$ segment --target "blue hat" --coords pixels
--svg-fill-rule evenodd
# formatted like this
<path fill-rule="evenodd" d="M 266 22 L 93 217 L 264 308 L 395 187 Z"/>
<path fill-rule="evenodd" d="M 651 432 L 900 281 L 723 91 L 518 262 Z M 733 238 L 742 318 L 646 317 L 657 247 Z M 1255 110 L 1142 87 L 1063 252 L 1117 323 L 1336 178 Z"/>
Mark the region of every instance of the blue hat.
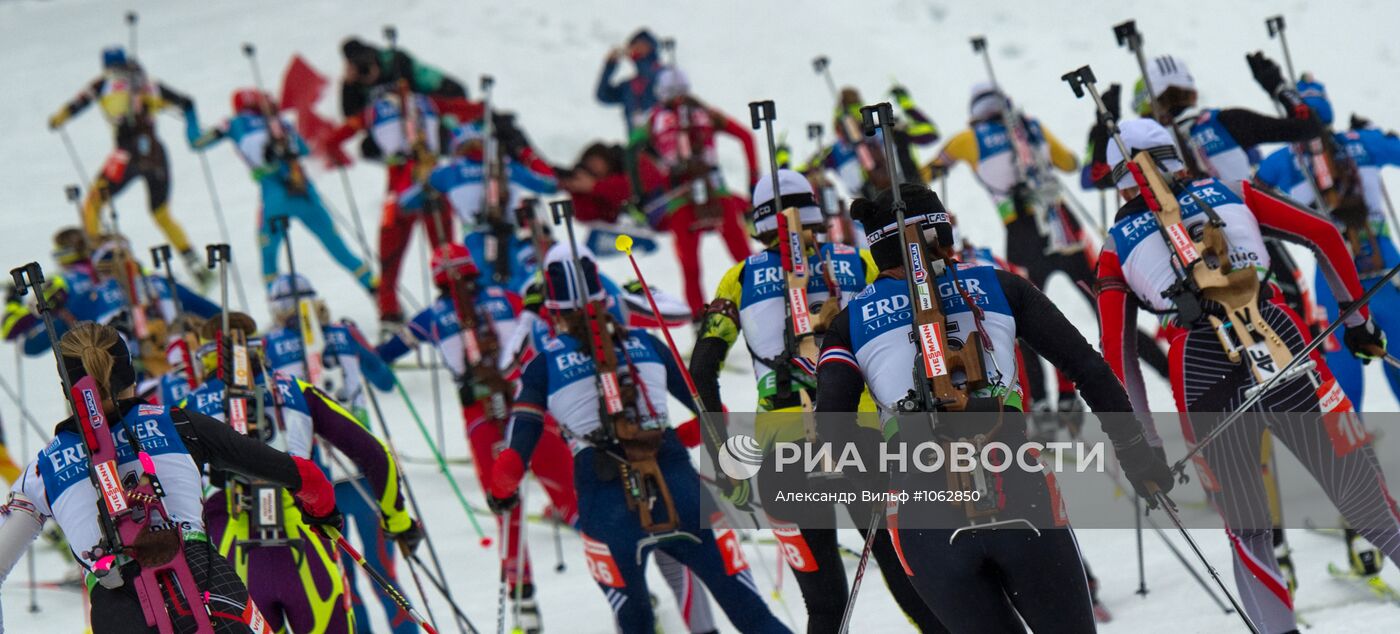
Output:
<path fill-rule="evenodd" d="M 1317 114 L 1320 120 L 1325 124 L 1331 124 L 1333 120 L 1333 114 L 1331 105 L 1327 97 L 1325 86 L 1315 80 L 1310 73 L 1305 73 L 1296 85 L 1296 89 L 1306 105 Z"/>
<path fill-rule="evenodd" d="M 582 284 L 587 284 L 589 300 L 605 299 L 606 295 L 601 285 L 594 262 L 587 258 L 582 258 L 577 262 L 582 266 L 576 267 L 574 260 L 570 259 L 550 262 L 546 269 L 546 298 L 544 304 L 546 308 L 554 310 L 567 310 L 581 308 L 585 302 L 579 300 L 579 291 Z"/>
<path fill-rule="evenodd" d="M 103 49 L 102 56 L 103 68 L 123 67 L 127 65 L 127 58 L 124 49 L 120 46 L 110 46 Z"/>

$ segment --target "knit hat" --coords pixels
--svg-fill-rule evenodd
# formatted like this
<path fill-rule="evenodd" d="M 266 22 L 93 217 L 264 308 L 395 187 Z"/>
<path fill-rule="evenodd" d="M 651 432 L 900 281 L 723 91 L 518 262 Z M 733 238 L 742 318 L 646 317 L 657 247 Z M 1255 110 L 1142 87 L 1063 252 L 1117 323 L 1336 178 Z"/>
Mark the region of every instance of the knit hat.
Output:
<path fill-rule="evenodd" d="M 127 66 L 127 57 L 124 48 L 120 46 L 113 45 L 103 49 L 102 54 L 102 64 L 104 68 L 118 68 Z"/>
<path fill-rule="evenodd" d="M 1147 66 L 1148 81 L 1153 93 L 1153 98 L 1159 97 L 1168 88 L 1173 86 L 1191 91 L 1196 89 L 1193 77 L 1184 61 L 1169 54 L 1152 59 Z"/>
<path fill-rule="evenodd" d="M 988 120 L 1000 114 L 1008 101 L 996 87 L 989 82 L 978 82 L 972 86 L 969 110 L 969 118 L 973 121 L 979 121 Z"/>
<path fill-rule="evenodd" d="M 861 198 L 856 199 L 851 206 L 851 216 L 865 227 L 871 255 L 880 271 L 903 267 L 900 235 L 902 228 L 897 226 L 897 220 L 893 208 L 893 195 L 887 188 L 873 201 Z M 927 239 L 932 239 L 944 248 L 952 248 L 955 244 L 952 220 L 936 193 L 927 187 L 910 183 L 900 185 L 900 194 L 905 206 L 905 225 L 919 223 Z"/>
<path fill-rule="evenodd" d="M 1333 121 L 1333 114 L 1332 107 L 1326 93 L 1325 86 L 1316 80 L 1311 73 L 1304 73 L 1297 83 L 1296 88 L 1300 96 L 1309 109 L 1316 113 L 1322 123 L 1330 125 Z"/>
<path fill-rule="evenodd" d="M 593 260 L 580 257 L 577 263 L 571 259 L 552 262 L 547 265 L 545 274 L 547 279 L 544 307 L 553 310 L 568 310 L 581 308 L 586 303 L 578 298 L 581 285 L 586 284 L 588 289 L 588 301 L 603 300 L 607 296 L 603 289 Z"/>
<path fill-rule="evenodd" d="M 790 169 L 779 169 L 777 173 L 781 193 L 778 206 L 773 204 L 772 179 L 769 175 L 762 176 L 756 184 L 752 193 L 753 208 L 752 213 L 754 236 L 777 230 L 778 226 L 777 216 L 780 211 L 789 207 L 798 207 L 802 225 L 823 223 L 823 218 L 810 183 L 804 176 Z"/>
<path fill-rule="evenodd" d="M 1149 118 L 1139 118 L 1124 121 L 1119 124 L 1120 137 L 1133 155 L 1140 151 L 1148 151 L 1160 167 L 1169 174 L 1184 169 L 1184 164 L 1180 159 L 1170 133 L 1159 123 Z M 1113 178 L 1119 190 L 1138 186 L 1127 169 L 1126 163 L 1117 143 L 1110 140 L 1106 149 L 1106 160 L 1113 170 Z"/>
<path fill-rule="evenodd" d="M 658 101 L 666 102 L 687 95 L 690 90 L 690 83 L 685 73 L 678 68 L 668 67 L 658 75 L 653 90 Z"/>

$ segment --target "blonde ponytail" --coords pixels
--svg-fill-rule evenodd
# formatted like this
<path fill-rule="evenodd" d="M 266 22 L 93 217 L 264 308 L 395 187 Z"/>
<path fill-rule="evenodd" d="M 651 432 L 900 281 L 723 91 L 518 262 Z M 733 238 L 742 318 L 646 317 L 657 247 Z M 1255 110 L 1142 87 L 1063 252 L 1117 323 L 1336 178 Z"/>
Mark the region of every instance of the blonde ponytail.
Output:
<path fill-rule="evenodd" d="M 59 350 L 63 357 L 79 360 L 84 373 L 94 379 L 99 389 L 105 396 L 103 404 L 108 413 L 116 412 L 115 397 L 111 389 L 113 369 L 116 362 L 109 350 L 115 346 L 124 345 L 117 331 L 109 326 L 102 325 L 92 322 L 82 322 L 64 335 L 59 342 Z"/>

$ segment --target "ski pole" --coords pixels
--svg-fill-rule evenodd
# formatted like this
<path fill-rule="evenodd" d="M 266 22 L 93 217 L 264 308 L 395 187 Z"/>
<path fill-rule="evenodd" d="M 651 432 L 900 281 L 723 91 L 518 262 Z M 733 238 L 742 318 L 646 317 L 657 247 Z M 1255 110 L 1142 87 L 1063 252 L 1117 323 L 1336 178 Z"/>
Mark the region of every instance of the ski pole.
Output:
<path fill-rule="evenodd" d="M 504 633 L 504 594 L 506 590 L 506 577 L 505 573 L 507 561 L 506 557 L 508 540 L 503 537 L 509 530 L 509 515 L 519 513 L 515 534 L 516 559 L 515 564 L 515 586 L 513 590 L 513 604 L 512 615 L 514 626 L 511 634 L 523 634 L 520 622 L 524 584 L 523 580 L 524 562 L 526 550 L 525 528 L 527 519 L 525 513 L 527 486 L 520 486 L 518 503 L 502 522 L 503 529 L 502 550 L 502 571 L 501 604 L 498 608 L 498 634 Z"/>
<path fill-rule="evenodd" d="M 37 589 L 34 582 L 36 574 L 36 563 L 34 557 L 34 546 L 32 542 L 26 549 L 26 558 L 27 576 L 29 584 L 29 599 L 28 612 L 37 614 L 40 610 L 37 600 Z M 18 386 L 18 397 L 15 402 L 21 413 L 21 418 L 38 427 L 29 416 L 25 402 L 24 391 L 23 353 L 16 347 L 15 356 L 15 373 Z M 21 454 L 26 458 L 30 455 L 28 435 L 22 425 L 19 434 L 19 442 Z M 41 442 L 44 438 L 44 434 L 40 434 Z M 10 391 L 6 384 L 6 392 Z"/>
<path fill-rule="evenodd" d="M 440 364 L 437 353 L 429 356 L 429 369 L 431 384 L 434 418 L 437 443 L 438 447 L 445 447 L 445 424 L 441 398 L 440 369 L 446 364 Z M 425 240 L 422 252 L 422 286 L 425 297 L 432 297 L 431 267 L 429 253 L 432 249 L 431 240 Z"/>
<path fill-rule="evenodd" d="M 23 391 L 22 374 L 22 358 L 16 358 L 17 377 L 20 381 L 20 386 L 18 391 L 6 381 L 4 377 L 0 374 L 0 386 L 20 411 L 21 420 L 27 423 L 29 429 L 42 439 L 46 438 L 50 435 L 26 407 Z M 22 449 L 27 456 L 27 450 Z M 17 355 L 20 354 L 17 349 Z"/>
<path fill-rule="evenodd" d="M 154 267 L 158 271 L 164 270 L 166 283 L 170 294 L 175 316 L 177 322 L 184 312 L 181 300 L 178 293 L 173 269 L 170 265 L 171 248 L 169 244 L 161 244 L 150 249 Z"/>
<path fill-rule="evenodd" d="M 556 564 L 555 569 L 556 573 L 564 573 L 567 568 L 564 559 L 564 555 L 560 528 L 562 524 L 562 518 L 555 517 L 552 528 L 554 548 L 555 546 Z"/>
<path fill-rule="evenodd" d="M 1186 541 L 1196 556 L 1206 568 L 1212 578 L 1251 633 L 1259 634 L 1260 630 L 1254 624 L 1236 598 L 1225 585 L 1218 572 L 1204 555 L 1179 518 L 1176 505 L 1166 493 L 1157 488 L 1156 483 L 1149 483 L 1156 505 L 1161 507 Z"/>
<path fill-rule="evenodd" d="M 413 621 L 430 634 L 438 634 L 437 630 L 415 609 L 406 597 L 396 588 L 392 582 L 384 577 L 367 562 L 363 555 L 356 550 L 345 538 L 337 527 L 326 525 L 316 527 L 322 534 L 333 541 L 342 550 L 353 559 L 383 591 L 387 595 L 406 612 Z"/>
<path fill-rule="evenodd" d="M 632 251 L 633 239 L 628 234 L 619 234 L 615 241 L 615 248 L 626 255 L 641 285 L 644 294 L 653 312 L 657 316 L 661 331 L 676 362 L 692 398 L 703 417 L 705 411 L 692 376 L 674 340 L 664 319 L 661 319 L 661 311 Z"/>
<path fill-rule="evenodd" d="M 403 400 L 434 457 L 442 474 L 447 480 L 452 489 L 455 496 L 464 509 L 475 533 L 477 534 L 482 547 L 489 547 L 492 543 L 492 538 L 486 535 L 479 524 L 475 511 L 467 501 L 456 481 L 452 475 L 444 458 L 433 441 L 430 433 L 400 380 L 395 375 L 394 380 L 396 389 Z"/>
<path fill-rule="evenodd" d="M 364 487 L 359 478 L 354 476 L 355 471 L 348 467 L 340 456 L 338 451 L 331 449 L 323 453 L 330 457 L 334 465 L 347 474 L 351 474 L 346 481 L 361 499 L 368 508 L 377 509 L 379 505 Z M 427 620 L 436 627 L 437 620 L 434 614 L 417 572 L 410 563 L 408 567 L 427 614 Z M 420 530 L 423 530 L 421 522 L 420 517 Z M 424 533 L 426 538 L 426 529 Z"/>
<path fill-rule="evenodd" d="M 224 245 L 232 243 L 220 200 L 218 196 L 213 174 L 206 155 L 202 152 L 197 152 L 200 162 L 204 180 L 210 199 L 220 237 Z M 235 267 L 233 271 L 235 283 L 235 288 L 240 304 L 240 311 L 248 312 L 248 303 L 242 282 L 239 270 Z"/>
<path fill-rule="evenodd" d="M 881 509 L 876 505 L 871 511 L 872 517 L 850 591 L 838 632 L 842 634 L 846 634 L 849 629 L 856 599 L 862 583 L 877 532 L 881 515 Z"/>
<path fill-rule="evenodd" d="M 138 14 L 134 11 L 128 11 L 125 15 L 125 23 L 127 24 L 129 33 L 129 44 L 128 48 L 132 57 L 137 57 L 138 33 L 137 25 L 138 21 Z"/>
<path fill-rule="evenodd" d="M 400 471 L 404 492 L 424 533 L 424 540 L 438 576 L 445 581 L 446 576 L 433 541 L 424 521 L 424 516 L 409 482 L 408 476 Z M 387 418 L 385 418 L 377 396 L 372 385 L 366 385 L 364 389 L 382 429 L 385 441 L 397 465 L 404 464 L 393 440 Z M 439 590 L 452 606 L 457 614 L 459 629 L 465 616 L 457 606 L 449 590 L 442 585 L 438 585 Z M 356 326 L 347 323 L 355 337 L 362 337 Z M 468 630 L 476 631 L 470 620 L 466 619 Z M 431 582 L 433 576 L 428 575 Z"/>
<path fill-rule="evenodd" d="M 406 474 L 400 471 L 402 485 L 406 496 L 422 528 L 430 557 L 438 576 L 443 579 L 443 584 L 435 584 L 458 615 L 459 629 L 464 619 L 468 628 L 475 632 L 475 627 L 457 606 L 449 590 L 445 587 L 446 575 L 437 552 L 434 542 L 424 522 L 424 516 Z M 382 429 L 385 441 L 396 464 L 400 465 L 404 464 L 400 454 L 397 450 L 388 421 L 383 412 L 376 394 L 372 385 L 366 385 L 364 389 Z M 345 324 L 350 330 L 353 337 L 363 340 L 363 335 L 355 324 L 346 320 Z M 428 575 L 430 581 L 434 581 L 432 575 Z"/>
<path fill-rule="evenodd" d="M 825 55 L 815 57 L 812 61 L 813 70 L 818 74 L 823 76 L 831 94 L 833 99 L 839 98 L 839 92 L 835 84 L 829 69 L 829 60 Z"/>
<path fill-rule="evenodd" d="M 1295 72 L 1291 57 L 1290 49 L 1286 40 L 1285 27 L 1285 21 L 1283 15 L 1278 15 L 1266 18 L 1266 25 L 1270 39 L 1276 36 L 1279 40 L 1283 51 L 1285 61 L 1285 65 L 1291 82 L 1296 83 L 1297 76 Z"/>
<path fill-rule="evenodd" d="M 1139 585 L 1136 594 L 1145 597 L 1149 592 L 1146 584 L 1142 532 L 1142 514 L 1140 503 L 1135 494 L 1132 495 L 1133 512 L 1135 524 L 1134 530 L 1135 536 Z"/>
<path fill-rule="evenodd" d="M 357 240 L 367 259 L 378 263 L 378 255 L 369 245 L 358 206 L 348 174 L 348 171 L 344 165 L 338 165 L 337 169 L 345 195 L 347 203 L 348 214 L 351 218 Z"/>
<path fill-rule="evenodd" d="M 668 66 L 672 68 L 678 68 L 676 49 L 676 42 L 674 37 L 666 37 L 661 39 L 660 45 L 663 55 L 668 58 Z"/>
<path fill-rule="evenodd" d="M 1349 306 L 1331 323 L 1298 352 L 1280 371 L 1260 384 L 1246 391 L 1247 399 L 1210 432 L 1186 452 L 1172 467 L 1172 471 L 1179 475 L 1183 473 L 1187 462 L 1217 438 L 1261 400 L 1266 393 L 1275 386 L 1295 378 L 1304 371 L 1309 371 L 1316 365 L 1308 356 L 1327 341 L 1330 336 L 1343 326 L 1346 319 L 1355 314 L 1365 305 L 1400 272 L 1400 264 L 1391 269 L 1358 299 Z"/>
<path fill-rule="evenodd" d="M 71 162 L 78 176 L 80 182 L 85 182 L 88 177 L 88 173 L 83 166 L 75 145 L 67 132 L 65 127 L 60 126 L 57 130 L 69 156 Z"/>

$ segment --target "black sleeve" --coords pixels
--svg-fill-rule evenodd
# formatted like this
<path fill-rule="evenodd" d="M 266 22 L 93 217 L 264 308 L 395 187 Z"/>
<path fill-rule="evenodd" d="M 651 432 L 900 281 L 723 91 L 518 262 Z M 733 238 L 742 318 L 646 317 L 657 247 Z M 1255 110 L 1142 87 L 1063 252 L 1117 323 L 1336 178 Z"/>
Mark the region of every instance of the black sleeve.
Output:
<path fill-rule="evenodd" d="M 690 371 L 705 412 L 718 412 L 722 410 L 722 402 L 719 384 L 719 375 L 721 366 L 727 355 L 729 347 L 723 339 L 711 336 L 700 338 L 696 343 L 691 356 Z"/>
<path fill-rule="evenodd" d="M 1241 146 L 1252 146 L 1264 143 L 1297 142 L 1311 139 L 1316 137 L 1322 132 L 1313 121 L 1293 118 L 1279 118 L 1260 114 L 1246 109 L 1233 108 L 1219 111 L 1217 116 L 1220 123 Z"/>
<path fill-rule="evenodd" d="M 195 104 L 190 97 L 171 88 L 167 85 L 163 83 L 158 83 L 158 89 L 162 100 L 174 106 L 182 111 L 187 111 Z"/>
<path fill-rule="evenodd" d="M 215 469 L 269 481 L 291 489 L 301 488 L 301 479 L 295 464 L 290 456 L 271 447 L 264 443 L 240 434 L 227 424 L 200 413 L 177 408 L 170 411 L 176 428 L 194 460 L 200 464 L 208 464 Z"/>
<path fill-rule="evenodd" d="M 1093 412 L 1132 412 L 1132 407 L 1125 389 L 1101 354 L 1087 342 L 1074 324 L 1070 322 L 1048 297 L 1027 280 L 1007 271 L 997 270 L 998 279 L 1017 323 L 1017 335 L 1074 382 Z"/>

